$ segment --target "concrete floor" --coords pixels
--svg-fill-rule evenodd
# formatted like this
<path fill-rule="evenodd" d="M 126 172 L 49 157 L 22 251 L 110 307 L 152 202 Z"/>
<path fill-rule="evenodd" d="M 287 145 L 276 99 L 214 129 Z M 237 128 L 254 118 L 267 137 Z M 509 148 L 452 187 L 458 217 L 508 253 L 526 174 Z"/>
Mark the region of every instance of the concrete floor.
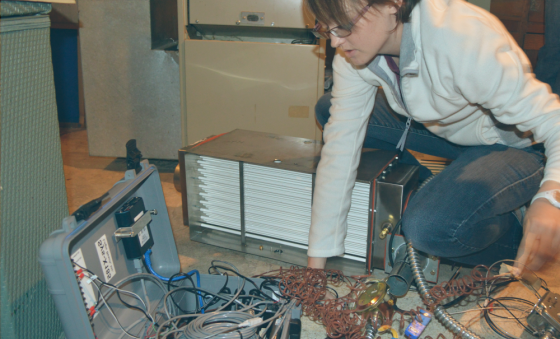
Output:
<path fill-rule="evenodd" d="M 61 140 L 69 208 L 71 214 L 81 205 L 100 196 L 111 188 L 113 184 L 122 178 L 126 167 L 124 159 L 104 157 L 91 157 L 88 152 L 87 133 L 85 129 L 61 129 Z M 288 264 L 190 241 L 188 227 L 182 224 L 181 194 L 175 190 L 173 183 L 173 172 L 177 161 L 152 161 L 159 169 L 163 189 L 183 271 L 197 269 L 202 272 L 206 272 L 212 260 L 221 259 L 232 263 L 244 274 L 248 276 L 276 269 L 280 266 L 288 267 Z M 560 292 L 560 264 L 556 263 L 539 272 L 539 276 L 546 280 L 551 290 L 556 293 Z M 302 339 L 326 338 L 323 326 L 315 323 L 304 317 L 302 323 Z M 498 296 L 513 296 L 522 297 L 535 302 L 535 296 L 519 283 L 512 283 Z M 398 305 L 403 309 L 412 309 L 423 305 L 417 293 L 409 292 L 406 297 L 398 300 Z M 522 333 L 522 328 L 513 321 L 507 319 L 497 323 L 515 337 L 531 338 L 527 332 Z M 500 338 L 482 321 L 474 321 L 469 329 L 485 338 Z M 429 335 L 435 339 L 440 332 L 448 338 L 452 337 L 451 333 L 444 329 L 435 319 L 427 328 L 422 337 Z M 448 311 L 454 313 L 476 308 L 476 304 L 471 297 L 471 302 L 464 302 Z M 469 322 L 480 312 L 467 312 L 454 315 L 461 323 Z M 451 267 L 443 264 L 440 270 L 440 281 L 451 276 Z M 376 277 L 381 278 L 385 276 L 380 272 L 375 272 Z M 382 338 L 391 338 L 386 333 Z"/>

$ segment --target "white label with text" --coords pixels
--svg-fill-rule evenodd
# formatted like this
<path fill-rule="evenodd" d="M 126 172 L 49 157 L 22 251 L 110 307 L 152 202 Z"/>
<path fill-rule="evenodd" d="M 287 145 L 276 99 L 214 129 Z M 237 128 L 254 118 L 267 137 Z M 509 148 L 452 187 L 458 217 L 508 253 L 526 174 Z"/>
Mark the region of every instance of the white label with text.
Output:
<path fill-rule="evenodd" d="M 103 271 L 104 276 L 105 278 L 104 282 L 109 282 L 116 274 L 116 272 L 109 246 L 105 233 L 102 237 L 97 240 L 95 244 L 98 255 Z"/>
<path fill-rule="evenodd" d="M 140 244 L 141 248 L 150 238 L 148 228 L 148 226 L 145 226 L 143 230 L 138 234 Z"/>

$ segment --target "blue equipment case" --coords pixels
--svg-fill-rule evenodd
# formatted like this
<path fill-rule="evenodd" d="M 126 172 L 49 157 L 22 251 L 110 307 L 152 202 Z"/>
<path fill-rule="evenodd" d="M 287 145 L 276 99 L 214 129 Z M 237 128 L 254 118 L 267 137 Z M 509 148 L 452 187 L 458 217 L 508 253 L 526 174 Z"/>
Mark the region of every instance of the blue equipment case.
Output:
<path fill-rule="evenodd" d="M 142 197 L 146 210 L 157 210 L 157 214 L 151 215 L 152 220 L 149 224 L 154 243 L 150 259 L 154 271 L 167 278 L 180 271 L 180 264 L 158 171 L 145 160 L 140 163 L 142 170 L 137 173 L 133 170 L 126 171 L 124 178 L 118 182 L 109 190 L 102 206 L 87 219 L 77 222 L 74 216 L 65 217 L 61 229 L 52 233 L 40 248 L 39 259 L 46 278 L 49 291 L 53 298 L 67 338 L 109 339 L 130 338 L 120 327 L 142 338 L 149 323 L 140 311 L 124 306 L 114 292 L 107 300 L 120 324 L 116 322 L 108 307 L 104 306 L 92 314 L 92 306 L 98 302 L 98 291 L 85 275 L 80 278 L 80 267 L 86 268 L 106 283 L 115 284 L 136 274 L 143 273 L 144 277 L 149 275 L 140 259 L 129 260 L 126 255 L 123 241 L 117 241 L 114 235 L 118 229 L 114 213 L 126 202 L 135 197 Z M 149 311 L 155 313 L 154 309 L 161 308 L 160 301 L 164 295 L 160 285 L 155 283 L 153 274 L 151 279 L 138 277 L 120 285 L 122 289 L 136 293 L 147 301 Z M 224 286 L 226 276 L 200 274 L 200 286 L 207 290 L 217 292 Z M 183 309 L 190 312 L 196 309 L 196 298 L 193 293 L 176 296 L 174 301 Z M 233 292 L 239 285 L 239 278 L 230 276 L 227 285 Z M 127 302 L 141 308 L 142 304 L 129 297 L 125 297 Z M 302 310 L 298 308 L 293 310 L 291 316 L 298 319 Z M 259 284 L 263 279 L 251 279 Z M 185 286 L 191 286 L 187 280 L 183 280 Z"/>

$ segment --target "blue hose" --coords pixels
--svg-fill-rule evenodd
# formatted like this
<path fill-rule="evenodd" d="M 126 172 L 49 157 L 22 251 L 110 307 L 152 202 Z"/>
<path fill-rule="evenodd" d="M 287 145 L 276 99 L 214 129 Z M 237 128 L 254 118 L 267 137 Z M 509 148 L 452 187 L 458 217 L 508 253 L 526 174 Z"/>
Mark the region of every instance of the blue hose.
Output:
<path fill-rule="evenodd" d="M 152 274 L 162 281 L 169 282 L 171 278 L 167 278 L 160 275 L 153 269 L 150 256 L 153 250 L 149 249 L 145 254 L 144 258 L 147 267 L 151 274 Z M 173 282 L 185 279 L 193 274 L 196 274 L 196 279 L 197 287 L 200 288 L 200 275 L 198 270 L 192 270 L 184 275 L 173 278 L 170 282 Z M 198 291 L 198 296 L 200 305 L 203 306 L 203 302 L 202 297 Z M 204 309 L 202 309 L 200 313 L 204 314 Z"/>

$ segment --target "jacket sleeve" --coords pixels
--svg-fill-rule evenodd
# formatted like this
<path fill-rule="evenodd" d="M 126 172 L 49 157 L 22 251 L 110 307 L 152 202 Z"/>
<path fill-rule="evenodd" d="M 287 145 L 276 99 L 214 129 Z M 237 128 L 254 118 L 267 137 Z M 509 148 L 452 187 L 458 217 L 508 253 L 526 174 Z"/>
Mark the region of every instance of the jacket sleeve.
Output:
<path fill-rule="evenodd" d="M 323 131 L 324 144 L 317 170 L 313 200 L 311 224 L 309 235 L 308 257 L 329 257 L 343 254 L 347 227 L 347 216 L 350 206 L 352 190 L 355 182 L 362 147 L 369 117 L 373 108 L 377 87 L 367 83 L 360 77 L 357 71 L 343 57 L 336 55 L 333 63 L 334 79 L 330 113 L 331 115 Z"/>
<path fill-rule="evenodd" d="M 532 132 L 535 141 L 544 143 L 548 158 L 543 181 L 552 180 L 560 182 L 560 102 L 558 96 L 552 93 L 549 86 L 537 80 L 532 72 L 528 58 L 501 24 L 488 14 L 487 20 L 482 20 L 467 27 L 463 26 L 443 35 L 447 52 L 442 50 L 438 54 L 447 53 L 446 64 L 451 68 L 455 89 L 469 101 L 490 110 L 495 118 L 500 122 L 509 125 L 514 125 L 522 132 Z"/>

